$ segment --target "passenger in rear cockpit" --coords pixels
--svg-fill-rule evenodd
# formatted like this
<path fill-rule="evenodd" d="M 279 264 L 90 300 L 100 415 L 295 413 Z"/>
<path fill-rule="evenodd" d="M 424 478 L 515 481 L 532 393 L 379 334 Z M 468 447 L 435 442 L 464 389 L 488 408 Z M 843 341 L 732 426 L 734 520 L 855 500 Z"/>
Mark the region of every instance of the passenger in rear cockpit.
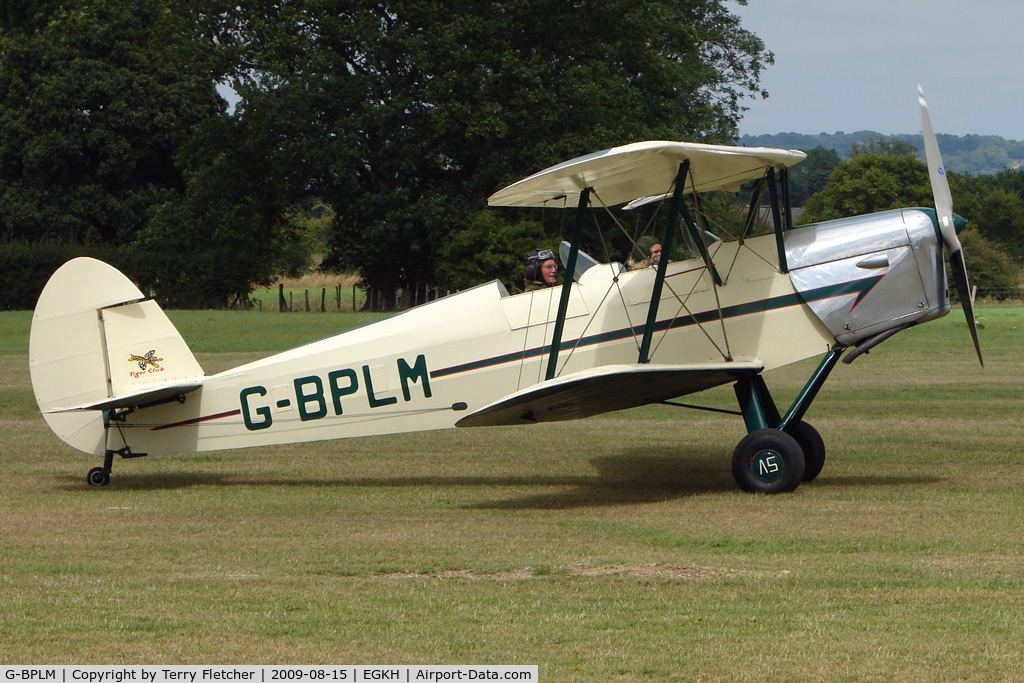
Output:
<path fill-rule="evenodd" d="M 546 249 L 534 249 L 528 255 L 526 261 L 524 283 L 524 292 L 528 292 L 555 286 L 557 279 L 557 265 L 553 251 Z"/>

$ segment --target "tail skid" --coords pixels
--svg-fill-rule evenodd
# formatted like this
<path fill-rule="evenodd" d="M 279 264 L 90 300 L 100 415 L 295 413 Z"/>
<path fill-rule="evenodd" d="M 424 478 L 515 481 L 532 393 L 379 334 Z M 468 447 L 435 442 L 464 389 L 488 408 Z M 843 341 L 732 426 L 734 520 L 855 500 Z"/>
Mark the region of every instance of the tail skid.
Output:
<path fill-rule="evenodd" d="M 108 430 L 119 411 L 176 398 L 202 387 L 204 374 L 187 345 L 156 302 L 146 299 L 140 290 L 115 268 L 91 258 L 77 258 L 66 263 L 53 274 L 41 293 L 34 313 L 30 337 L 30 373 L 36 400 L 43 417 L 57 436 L 78 450 L 110 458 L 112 451 L 131 456 L 130 450 L 108 445 Z"/>

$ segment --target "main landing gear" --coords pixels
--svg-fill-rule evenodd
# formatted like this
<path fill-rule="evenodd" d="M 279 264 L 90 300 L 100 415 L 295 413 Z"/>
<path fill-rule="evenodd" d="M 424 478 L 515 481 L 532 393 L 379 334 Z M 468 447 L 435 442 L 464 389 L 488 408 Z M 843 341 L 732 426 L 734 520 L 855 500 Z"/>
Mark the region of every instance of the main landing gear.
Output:
<path fill-rule="evenodd" d="M 771 493 L 792 492 L 802 482 L 813 481 L 824 467 L 825 449 L 822 437 L 811 425 L 803 421 L 797 421 L 784 430 L 773 428 L 756 429 L 741 440 L 734 452 L 732 462 L 732 473 L 741 490 L 756 493 Z"/>
<path fill-rule="evenodd" d="M 735 390 L 748 432 L 735 449 L 732 460 L 732 473 L 739 487 L 746 492 L 771 494 L 794 491 L 801 482 L 814 480 L 822 470 L 826 455 L 824 442 L 817 430 L 801 419 L 841 355 L 845 347 L 834 347 L 825 357 L 785 416 L 780 415 L 761 375 L 742 376 L 737 380 Z"/>

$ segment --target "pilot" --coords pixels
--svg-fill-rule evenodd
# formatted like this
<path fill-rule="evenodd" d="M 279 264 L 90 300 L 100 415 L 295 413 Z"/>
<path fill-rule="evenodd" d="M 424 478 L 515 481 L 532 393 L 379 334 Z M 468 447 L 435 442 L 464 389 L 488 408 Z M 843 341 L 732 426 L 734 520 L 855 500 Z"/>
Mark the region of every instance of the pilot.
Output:
<path fill-rule="evenodd" d="M 555 286 L 557 278 L 557 265 L 553 251 L 546 249 L 534 249 L 527 255 L 524 282 L 524 291 L 527 292 Z"/>

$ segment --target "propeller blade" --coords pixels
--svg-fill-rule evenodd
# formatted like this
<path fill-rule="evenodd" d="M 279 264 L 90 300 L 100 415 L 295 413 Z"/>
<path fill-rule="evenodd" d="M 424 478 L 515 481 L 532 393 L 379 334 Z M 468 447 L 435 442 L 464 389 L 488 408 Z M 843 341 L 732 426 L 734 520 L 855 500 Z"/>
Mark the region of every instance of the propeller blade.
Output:
<path fill-rule="evenodd" d="M 951 254 L 961 248 L 955 229 L 953 218 L 952 199 L 941 156 L 931 122 L 927 104 L 922 87 L 918 84 L 918 96 L 921 112 L 923 137 L 930 182 L 935 204 L 936 214 L 943 241 L 948 250 Z"/>
<path fill-rule="evenodd" d="M 921 114 L 926 161 L 935 204 L 936 216 L 943 242 L 947 249 L 955 287 L 962 305 L 980 364 L 984 365 L 979 341 L 963 251 L 955 229 L 952 199 L 936 137 L 933 130 L 927 104 L 922 87 L 918 84 L 918 96 Z"/>
<path fill-rule="evenodd" d="M 980 364 L 984 367 L 984 362 L 982 357 L 971 296 L 967 276 L 967 272 L 962 249 L 950 254 L 949 259 L 955 286 L 962 305 Z"/>

